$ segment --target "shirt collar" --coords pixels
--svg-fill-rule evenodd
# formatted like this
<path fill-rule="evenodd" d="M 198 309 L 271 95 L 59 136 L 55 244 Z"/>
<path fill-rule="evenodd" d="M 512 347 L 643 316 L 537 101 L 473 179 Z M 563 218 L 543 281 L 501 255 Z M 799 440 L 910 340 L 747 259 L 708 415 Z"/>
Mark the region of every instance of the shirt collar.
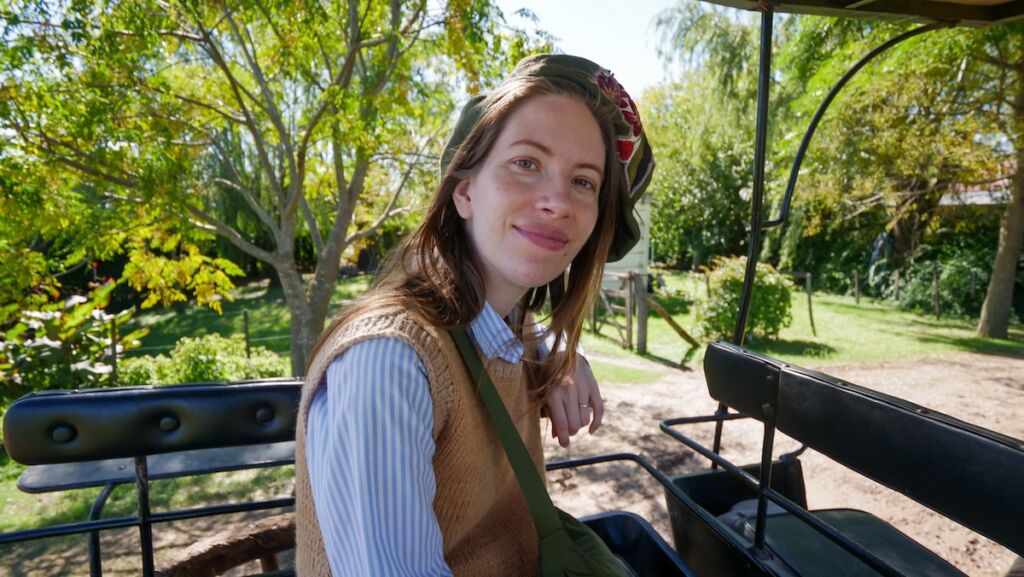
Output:
<path fill-rule="evenodd" d="M 506 323 L 486 301 L 479 315 L 470 323 L 470 331 L 481 351 L 488 361 L 497 357 L 507 362 L 514 364 L 520 362 L 524 353 L 524 346 Z"/>

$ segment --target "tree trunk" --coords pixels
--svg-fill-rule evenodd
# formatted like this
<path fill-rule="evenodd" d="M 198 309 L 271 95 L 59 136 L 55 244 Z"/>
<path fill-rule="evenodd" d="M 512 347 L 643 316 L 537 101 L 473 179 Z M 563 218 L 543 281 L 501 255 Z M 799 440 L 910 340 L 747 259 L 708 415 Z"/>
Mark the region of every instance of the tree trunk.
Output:
<path fill-rule="evenodd" d="M 317 339 L 322 331 L 325 318 L 325 313 L 316 311 L 326 311 L 326 306 L 317 306 L 307 301 L 305 288 L 300 274 L 292 262 L 291 266 L 279 265 L 275 267 L 281 282 L 286 303 L 290 312 L 291 330 L 291 338 L 290 347 L 292 376 L 304 376 L 307 363 Z"/>
<path fill-rule="evenodd" d="M 993 338 L 1007 338 L 1009 322 L 1012 310 L 1012 300 L 1017 266 L 1024 241 L 1024 147 L 1017 152 L 1017 169 L 1013 181 L 1011 198 L 1003 214 L 997 251 L 977 331 L 978 336 Z"/>

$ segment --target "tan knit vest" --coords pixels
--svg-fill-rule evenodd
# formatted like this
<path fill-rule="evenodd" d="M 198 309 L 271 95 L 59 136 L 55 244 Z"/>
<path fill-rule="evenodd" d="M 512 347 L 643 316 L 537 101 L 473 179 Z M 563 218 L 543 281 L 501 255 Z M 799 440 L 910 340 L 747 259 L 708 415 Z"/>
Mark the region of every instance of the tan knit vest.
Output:
<path fill-rule="evenodd" d="M 445 559 L 456 576 L 531 576 L 536 573 L 538 539 L 523 495 L 484 407 L 455 346 L 447 332 L 431 327 L 402 308 L 372 311 L 352 319 L 324 343 L 309 370 L 301 396 L 296 435 L 296 506 L 297 550 L 296 569 L 298 577 L 321 577 L 331 575 L 315 510 L 306 466 L 305 443 L 309 403 L 316 389 L 324 384 L 324 374 L 332 359 L 357 342 L 380 337 L 400 339 L 413 347 L 427 369 L 433 402 L 435 451 L 433 462 L 437 490 L 433 506 L 442 533 Z M 495 359 L 487 364 L 488 372 L 543 476 L 544 468 L 539 426 L 539 409 L 530 403 L 521 364 L 514 365 Z"/>

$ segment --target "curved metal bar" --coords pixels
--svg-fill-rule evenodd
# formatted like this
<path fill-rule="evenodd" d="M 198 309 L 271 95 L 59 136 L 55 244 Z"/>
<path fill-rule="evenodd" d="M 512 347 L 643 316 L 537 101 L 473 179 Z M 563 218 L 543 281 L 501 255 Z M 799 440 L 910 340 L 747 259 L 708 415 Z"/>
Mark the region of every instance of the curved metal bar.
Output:
<path fill-rule="evenodd" d="M 761 22 L 755 143 L 753 170 L 751 222 L 751 226 L 745 275 L 742 295 L 731 343 L 742 346 L 745 333 L 745 326 L 749 312 L 758 255 L 760 250 L 761 227 L 763 207 L 767 132 L 772 42 L 773 14 L 771 8 L 762 11 Z M 716 452 L 720 449 L 721 428 L 716 428 L 714 448 Z"/>
<path fill-rule="evenodd" d="M 820 105 L 811 121 L 800 145 L 792 166 L 779 215 L 776 219 L 763 222 L 761 226 L 762 231 L 781 225 L 788 217 L 792 197 L 802 162 L 811 140 L 822 117 L 837 95 L 853 76 L 869 62 L 879 55 L 896 45 L 910 38 L 929 31 L 952 26 L 948 23 L 936 22 L 913 29 L 897 36 L 877 47 L 863 57 L 840 78 Z"/>
<path fill-rule="evenodd" d="M 724 541 L 729 544 L 749 562 L 767 574 L 773 574 L 762 560 L 756 557 L 745 543 L 741 542 L 736 534 L 723 528 L 721 524 L 716 522 L 714 517 L 700 507 L 668 477 L 642 456 L 632 453 L 611 453 L 581 458 L 552 462 L 546 464 L 547 471 L 618 461 L 631 461 L 641 466 L 659 482 L 669 494 L 688 508 L 703 521 L 708 528 L 714 532 Z"/>
<path fill-rule="evenodd" d="M 91 531 L 89 537 L 88 549 L 90 572 L 90 577 L 102 577 L 102 568 L 100 536 L 98 531 Z M 104 507 L 115 486 L 115 483 L 106 483 L 91 507 L 90 513 L 88 518 L 90 521 L 100 519 Z"/>
<path fill-rule="evenodd" d="M 757 478 L 736 466 L 716 453 L 706 448 L 699 442 L 672 428 L 672 425 L 680 423 L 681 419 L 671 419 L 660 422 L 660 430 L 712 461 L 717 463 L 745 485 L 750 490 L 779 506 L 843 549 L 863 562 L 884 577 L 904 577 L 903 573 L 893 567 L 873 553 L 787 498 L 780 493 L 761 483 Z M 683 503 L 689 503 L 688 499 L 683 499 Z"/>

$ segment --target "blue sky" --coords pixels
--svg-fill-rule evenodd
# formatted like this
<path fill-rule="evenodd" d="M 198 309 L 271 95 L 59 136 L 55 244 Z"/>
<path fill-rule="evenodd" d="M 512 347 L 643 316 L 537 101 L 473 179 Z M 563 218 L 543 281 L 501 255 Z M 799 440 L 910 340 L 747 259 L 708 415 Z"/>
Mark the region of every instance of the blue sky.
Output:
<path fill-rule="evenodd" d="M 514 11 L 524 7 L 530 9 L 539 19 L 538 26 L 558 38 L 555 45 L 563 52 L 586 57 L 611 70 L 619 81 L 636 100 L 645 88 L 654 85 L 669 77 L 656 52 L 660 36 L 652 23 L 658 13 L 674 4 L 676 0 L 496 0 L 511 24 L 519 26 L 529 26 L 528 22 L 514 16 Z"/>

